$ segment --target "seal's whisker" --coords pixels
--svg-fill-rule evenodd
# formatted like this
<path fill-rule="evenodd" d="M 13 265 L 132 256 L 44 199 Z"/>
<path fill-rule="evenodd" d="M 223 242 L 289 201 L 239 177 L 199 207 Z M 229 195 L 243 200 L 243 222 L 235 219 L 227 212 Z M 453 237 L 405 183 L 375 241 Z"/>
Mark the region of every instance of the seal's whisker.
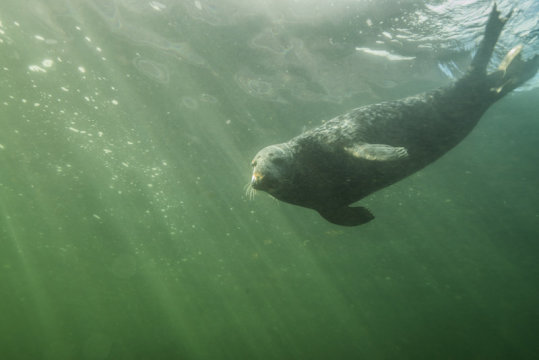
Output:
<path fill-rule="evenodd" d="M 250 182 L 246 184 L 245 189 L 245 193 L 248 199 L 251 200 L 255 197 L 256 191 L 252 186 Z"/>
<path fill-rule="evenodd" d="M 249 190 L 249 199 L 252 200 L 253 200 L 256 194 L 256 190 L 254 188 L 250 187 Z"/>

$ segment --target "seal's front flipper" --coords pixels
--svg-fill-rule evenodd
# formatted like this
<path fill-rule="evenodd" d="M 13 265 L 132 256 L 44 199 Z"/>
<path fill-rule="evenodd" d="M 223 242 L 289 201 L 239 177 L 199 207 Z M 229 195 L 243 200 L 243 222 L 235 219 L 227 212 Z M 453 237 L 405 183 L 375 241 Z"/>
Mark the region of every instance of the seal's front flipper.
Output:
<path fill-rule="evenodd" d="M 381 144 L 374 144 L 364 143 L 345 148 L 345 152 L 346 151 L 355 157 L 368 160 L 385 161 L 392 161 L 402 159 L 408 157 L 408 153 L 405 147 L 394 147 L 389 145 Z"/>
<path fill-rule="evenodd" d="M 374 215 L 367 209 L 363 207 L 351 207 L 345 206 L 340 208 L 334 209 L 323 210 L 319 210 L 320 215 L 325 219 L 330 222 L 338 225 L 347 226 L 356 226 L 364 224 L 374 219 Z"/>

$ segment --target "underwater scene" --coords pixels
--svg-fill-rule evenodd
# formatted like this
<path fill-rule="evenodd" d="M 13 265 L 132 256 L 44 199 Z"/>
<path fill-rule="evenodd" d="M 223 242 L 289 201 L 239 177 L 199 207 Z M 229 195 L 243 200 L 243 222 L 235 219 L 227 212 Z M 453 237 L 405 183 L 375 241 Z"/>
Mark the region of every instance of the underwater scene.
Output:
<path fill-rule="evenodd" d="M 359 226 L 339 226 L 310 208 L 281 201 L 255 186 L 252 160 L 266 146 L 283 143 L 357 107 L 398 99 L 446 86 L 463 76 L 477 52 L 494 2 L 490 1 L 398 0 L 2 0 L 0 7 L 0 358 L 5 360 L 228 359 L 536 359 L 539 346 L 539 74 L 492 105 L 467 137 L 436 161 L 414 173 L 361 199 L 356 205 L 368 209 L 375 218 Z M 521 43 L 524 61 L 539 53 L 539 2 L 535 0 L 496 1 L 502 17 L 509 15 L 487 69 L 493 73 L 510 50 Z"/>

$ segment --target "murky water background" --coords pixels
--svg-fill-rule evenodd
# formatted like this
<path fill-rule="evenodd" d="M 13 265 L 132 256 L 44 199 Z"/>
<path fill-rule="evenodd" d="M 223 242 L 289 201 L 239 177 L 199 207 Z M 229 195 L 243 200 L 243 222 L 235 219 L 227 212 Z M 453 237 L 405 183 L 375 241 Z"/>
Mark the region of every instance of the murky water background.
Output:
<path fill-rule="evenodd" d="M 530 359 L 538 352 L 539 242 L 538 77 L 491 108 L 471 135 L 460 146 L 423 171 L 362 201 L 378 218 L 359 228 L 343 228 L 327 223 L 314 212 L 275 201 L 262 193 L 249 201 L 243 190 L 250 177 L 250 160 L 262 146 L 287 140 L 305 129 L 359 105 L 405 96 L 446 84 L 466 68 L 489 11 L 490 1 L 431 2 L 411 1 L 142 1 L 134 0 L 24 1 L 6 0 L 0 6 L 0 349 L 2 359 L 472 359 Z M 539 6 L 536 1 L 520 1 L 495 54 L 498 61 L 515 43 L 524 43 L 527 56 L 538 53 Z M 498 5 L 505 14 L 516 3 L 502 0 Z"/>

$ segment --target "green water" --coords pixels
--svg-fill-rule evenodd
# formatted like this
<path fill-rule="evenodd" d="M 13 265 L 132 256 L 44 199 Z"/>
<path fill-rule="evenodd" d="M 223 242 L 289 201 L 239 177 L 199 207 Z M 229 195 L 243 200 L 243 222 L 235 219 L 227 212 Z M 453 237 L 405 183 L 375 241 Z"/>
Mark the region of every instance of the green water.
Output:
<path fill-rule="evenodd" d="M 299 29 L 294 37 L 287 37 L 259 13 L 239 18 L 234 9 L 219 8 L 219 2 L 55 1 L 51 3 L 8 0 L 0 6 L 0 359 L 532 359 L 539 351 L 539 194 L 538 89 L 512 94 L 491 108 L 471 135 L 462 144 L 427 169 L 362 201 L 378 218 L 363 227 L 343 228 L 327 223 L 312 211 L 280 203 L 261 193 L 249 201 L 243 190 L 250 177 L 250 160 L 261 147 L 289 139 L 309 127 L 360 104 L 412 94 L 444 83 L 437 76 L 402 76 L 399 67 L 364 71 L 363 82 L 347 71 L 363 67 L 343 48 L 332 51 L 317 41 L 333 26 L 322 27 L 311 38 Z M 230 16 L 217 17 L 220 10 Z"/>

